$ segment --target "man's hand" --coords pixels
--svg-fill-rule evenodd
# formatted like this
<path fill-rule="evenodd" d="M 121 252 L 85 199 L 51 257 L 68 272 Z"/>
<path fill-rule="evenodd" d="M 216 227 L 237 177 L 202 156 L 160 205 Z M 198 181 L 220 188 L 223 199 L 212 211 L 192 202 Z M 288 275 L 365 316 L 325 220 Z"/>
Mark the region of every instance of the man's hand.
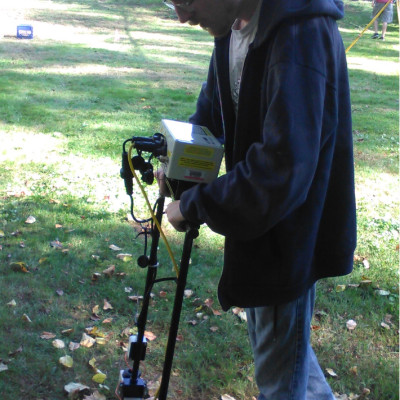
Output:
<path fill-rule="evenodd" d="M 174 228 L 178 231 L 183 232 L 185 231 L 181 224 L 185 219 L 182 214 L 181 215 L 179 204 L 180 206 L 180 201 L 179 200 L 173 202 L 168 205 L 166 209 L 166 213 L 168 220 Z"/>
<path fill-rule="evenodd" d="M 154 175 L 157 181 L 159 187 L 159 191 L 161 195 L 167 197 L 171 197 L 170 191 L 169 190 L 166 184 L 166 178 L 164 172 L 162 168 L 160 168 L 156 171 L 155 171 Z"/>

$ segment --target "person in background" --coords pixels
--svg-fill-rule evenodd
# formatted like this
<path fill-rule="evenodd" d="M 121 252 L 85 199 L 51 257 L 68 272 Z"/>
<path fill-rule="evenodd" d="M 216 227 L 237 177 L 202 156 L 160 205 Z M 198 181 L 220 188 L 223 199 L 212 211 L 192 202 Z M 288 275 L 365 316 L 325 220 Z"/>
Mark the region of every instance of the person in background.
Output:
<path fill-rule="evenodd" d="M 372 39 L 378 39 L 383 41 L 385 40 L 385 36 L 387 29 L 387 25 L 393 22 L 393 7 L 392 0 L 373 0 L 372 3 L 373 8 L 372 15 L 372 19 L 376 16 L 382 8 L 386 6 L 386 3 L 390 3 L 380 15 L 373 23 L 374 27 L 374 34 L 372 35 Z M 379 29 L 378 24 L 378 19 L 382 24 L 382 34 L 383 35 L 379 36 L 378 29 Z"/>
<path fill-rule="evenodd" d="M 197 184 L 166 207 L 167 218 L 174 228 L 182 232 L 182 221 L 208 225 L 212 231 L 225 236 L 224 265 L 218 288 L 218 298 L 224 312 L 233 306 L 246 308 L 249 334 L 254 356 L 256 381 L 259 391 L 258 400 L 335 400 L 310 343 L 310 324 L 313 313 L 316 281 L 323 278 L 344 275 L 351 273 L 356 242 L 356 220 L 351 106 L 345 49 L 336 22 L 344 16 L 342 1 L 336 0 L 174 0 L 166 5 L 175 10 L 180 22 L 198 25 L 209 32 L 216 40 L 207 79 L 200 92 L 195 113 L 188 122 L 206 127 L 224 142 L 227 173 L 208 184 Z M 161 191 L 163 176 L 157 173 Z"/>

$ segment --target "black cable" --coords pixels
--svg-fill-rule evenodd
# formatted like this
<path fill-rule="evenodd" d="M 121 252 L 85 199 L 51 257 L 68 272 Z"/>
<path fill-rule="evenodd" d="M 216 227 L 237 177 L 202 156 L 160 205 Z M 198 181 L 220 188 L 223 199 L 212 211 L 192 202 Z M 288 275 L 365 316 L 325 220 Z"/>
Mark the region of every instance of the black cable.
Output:
<path fill-rule="evenodd" d="M 133 211 L 133 207 L 134 203 L 133 196 L 131 195 L 129 195 L 131 202 L 131 206 L 130 213 L 134 221 L 140 224 L 145 223 L 152 221 L 152 218 L 149 218 L 144 220 L 140 220 L 136 218 Z"/>

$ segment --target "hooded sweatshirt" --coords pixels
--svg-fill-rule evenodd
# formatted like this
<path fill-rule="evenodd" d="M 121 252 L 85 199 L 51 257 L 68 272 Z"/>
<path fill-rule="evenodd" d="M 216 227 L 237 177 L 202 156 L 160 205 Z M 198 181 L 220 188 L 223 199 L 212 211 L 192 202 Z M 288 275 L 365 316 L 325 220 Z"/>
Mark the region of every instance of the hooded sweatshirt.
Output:
<path fill-rule="evenodd" d="M 350 96 L 345 52 L 336 21 L 343 17 L 343 2 L 331 0 L 294 0 L 284 1 L 263 0 L 256 37 L 249 47 L 242 74 L 237 116 L 232 102 L 229 78 L 229 51 L 230 35 L 216 39 L 207 80 L 200 93 L 195 113 L 190 119 L 191 123 L 206 126 L 225 143 L 225 157 L 227 173 L 209 184 L 199 184 L 181 195 L 180 210 L 188 221 L 199 224 L 205 223 L 214 231 L 225 236 L 224 266 L 218 289 L 219 302 L 225 311 L 231 306 L 248 307 L 276 305 L 292 301 L 304 294 L 318 279 L 349 274 L 352 269 L 356 237 L 355 199 Z"/>

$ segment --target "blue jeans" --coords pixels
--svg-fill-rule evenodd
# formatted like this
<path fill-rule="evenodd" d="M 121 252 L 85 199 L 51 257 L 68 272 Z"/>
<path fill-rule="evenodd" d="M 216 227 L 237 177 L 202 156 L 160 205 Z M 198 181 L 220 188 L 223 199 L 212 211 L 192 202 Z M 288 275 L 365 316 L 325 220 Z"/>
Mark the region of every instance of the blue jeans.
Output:
<path fill-rule="evenodd" d="M 258 400 L 334 400 L 334 397 L 321 369 L 309 341 L 310 337 L 310 324 L 313 313 L 315 294 L 315 284 L 307 293 L 295 301 L 283 305 L 252 308 L 246 309 L 249 334 L 254 356 L 256 381 L 260 392 Z"/>

